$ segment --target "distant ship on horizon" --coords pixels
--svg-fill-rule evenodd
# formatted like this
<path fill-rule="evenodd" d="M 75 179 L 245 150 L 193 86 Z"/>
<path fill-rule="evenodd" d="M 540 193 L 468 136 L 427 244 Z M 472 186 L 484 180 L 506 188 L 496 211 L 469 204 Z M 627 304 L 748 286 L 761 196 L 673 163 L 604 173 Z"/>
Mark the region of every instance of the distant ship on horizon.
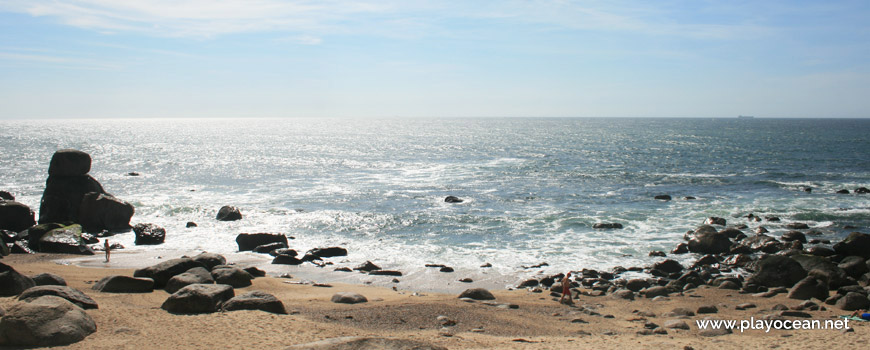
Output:
<path fill-rule="evenodd" d="M 751 119 L 755 118 L 754 116 L 746 115 L 738 115 L 738 119 Z"/>

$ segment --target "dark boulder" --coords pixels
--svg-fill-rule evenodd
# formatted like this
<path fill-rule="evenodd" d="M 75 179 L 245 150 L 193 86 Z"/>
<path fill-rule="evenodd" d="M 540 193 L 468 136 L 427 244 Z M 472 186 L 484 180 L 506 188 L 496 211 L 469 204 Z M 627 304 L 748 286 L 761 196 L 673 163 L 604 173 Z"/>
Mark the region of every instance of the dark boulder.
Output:
<path fill-rule="evenodd" d="M 821 246 L 814 246 L 807 248 L 807 253 L 810 255 L 818 256 L 823 257 L 827 257 L 835 255 L 837 253 L 832 249 L 827 247 Z"/>
<path fill-rule="evenodd" d="M 474 288 L 472 289 L 468 289 L 462 292 L 459 296 L 459 298 L 468 298 L 476 300 L 494 300 L 495 296 L 487 290 L 482 288 Z"/>
<path fill-rule="evenodd" d="M 84 195 L 81 202 L 79 216 L 79 221 L 86 231 L 91 232 L 127 230 L 131 227 L 129 223 L 135 211 L 132 205 L 109 194 L 105 193 L 89 192 Z"/>
<path fill-rule="evenodd" d="M 250 251 L 261 245 L 276 242 L 281 242 L 288 246 L 288 241 L 286 236 L 282 234 L 262 233 L 241 233 L 235 238 L 240 251 Z"/>
<path fill-rule="evenodd" d="M 833 248 L 836 253 L 845 256 L 859 256 L 865 259 L 870 259 L 870 234 L 866 234 L 858 232 L 852 232 L 849 236 L 842 241 L 834 245 Z"/>
<path fill-rule="evenodd" d="M 367 274 L 372 275 L 391 276 L 395 276 L 399 277 L 403 275 L 402 272 L 393 270 L 373 270 L 375 271 L 371 271 Z"/>
<path fill-rule="evenodd" d="M 232 286 L 219 284 L 193 284 L 183 288 L 170 295 L 161 306 L 162 309 L 174 314 L 190 314 L 211 313 L 220 311 L 222 305 L 235 296 Z"/>
<path fill-rule="evenodd" d="M 354 268 L 353 269 L 353 270 L 365 272 L 369 272 L 377 270 L 381 270 L 381 268 L 370 261 L 366 261 L 366 262 Z"/>
<path fill-rule="evenodd" d="M 8 230 L 16 232 L 22 231 L 36 224 L 33 211 L 27 206 L 21 203 L 9 200 L 0 200 L 0 230 Z"/>
<path fill-rule="evenodd" d="M 713 225 L 726 226 L 727 221 L 723 218 L 719 217 L 710 217 L 705 220 L 704 224 L 707 225 Z"/>
<path fill-rule="evenodd" d="M 171 294 L 189 285 L 196 284 L 214 284 L 215 281 L 211 273 L 205 267 L 195 267 L 185 272 L 177 275 L 176 275 L 169 279 L 164 289 L 167 292 Z"/>
<path fill-rule="evenodd" d="M 868 267 L 867 263 L 864 258 L 857 256 L 849 256 L 840 261 L 838 265 L 839 268 L 843 269 L 845 273 L 849 276 L 857 279 L 862 275 L 870 271 Z"/>
<path fill-rule="evenodd" d="M 38 223 L 66 222 L 68 221 L 79 222 L 80 208 L 85 194 L 93 192 L 96 193 L 105 193 L 105 191 L 100 183 L 89 175 L 84 175 L 80 176 L 49 176 L 46 182 L 46 187 L 41 200 Z"/>
<path fill-rule="evenodd" d="M 51 159 L 48 171 L 49 175 L 54 176 L 80 176 L 88 174 L 91 168 L 91 158 L 89 154 L 78 150 L 70 149 L 62 149 L 55 152 Z"/>
<path fill-rule="evenodd" d="M 0 263 L 0 296 L 6 297 L 7 296 L 13 296 L 21 294 L 24 291 L 35 286 L 36 284 L 31 278 L 18 273 L 15 269 L 8 265 Z"/>
<path fill-rule="evenodd" d="M 279 248 L 281 249 L 276 249 L 269 252 L 269 255 L 275 257 L 283 255 L 286 256 L 294 257 L 298 256 L 298 252 L 296 250 L 287 248 Z"/>
<path fill-rule="evenodd" d="M 186 224 L 186 228 L 193 228 L 199 226 L 194 222 L 187 222 Z"/>
<path fill-rule="evenodd" d="M 94 290 L 105 293 L 149 293 L 153 291 L 154 281 L 149 278 L 141 278 L 118 275 L 104 277 L 91 288 Z"/>
<path fill-rule="evenodd" d="M 253 276 L 252 276 L 241 268 L 223 265 L 216 267 L 210 272 L 216 283 L 221 284 L 229 285 L 235 288 L 240 288 L 252 285 Z"/>
<path fill-rule="evenodd" d="M 870 193 L 870 189 L 869 189 L 865 187 L 860 187 L 856 189 L 855 188 L 854 193 L 859 194 L 866 194 Z"/>
<path fill-rule="evenodd" d="M 813 275 L 809 275 L 794 285 L 787 296 L 792 299 L 807 300 L 813 298 L 821 300 L 825 300 L 828 298 L 829 294 L 828 282 L 823 279 L 820 279 Z"/>
<path fill-rule="evenodd" d="M 628 280 L 625 287 L 629 290 L 633 292 L 638 292 L 641 290 L 650 286 L 650 282 L 645 279 L 638 278 L 634 279 Z"/>
<path fill-rule="evenodd" d="M 775 256 L 768 256 L 758 261 L 756 265 L 756 272 L 750 276 L 747 282 L 750 284 L 755 284 L 770 287 L 791 287 L 796 283 L 806 277 L 807 273 L 800 263 L 789 257 L 773 255 Z"/>
<path fill-rule="evenodd" d="M 341 292 L 334 294 L 331 298 L 331 302 L 336 303 L 351 304 L 364 303 L 368 301 L 366 297 L 360 294 L 351 292 Z"/>
<path fill-rule="evenodd" d="M 67 284 L 63 277 L 54 274 L 48 273 L 41 273 L 31 277 L 37 286 L 47 285 L 51 285 L 66 286 Z"/>
<path fill-rule="evenodd" d="M 220 254 L 203 252 L 195 256 L 191 259 L 201 264 L 208 270 L 212 270 L 215 266 L 224 265 L 226 264 L 226 258 Z"/>
<path fill-rule="evenodd" d="M 809 229 L 809 227 L 806 223 L 792 222 L 794 223 L 789 223 L 785 225 L 786 228 L 794 230 L 803 229 Z"/>
<path fill-rule="evenodd" d="M 219 221 L 234 221 L 242 219 L 242 215 L 239 209 L 235 207 L 231 206 L 222 206 L 219 210 L 215 218 Z"/>
<path fill-rule="evenodd" d="M 867 296 L 863 294 L 854 292 L 849 292 L 841 298 L 836 301 L 836 306 L 841 309 L 847 311 L 862 310 L 866 310 L 870 305 L 870 300 L 868 300 Z"/>
<path fill-rule="evenodd" d="M 677 255 L 681 254 L 685 254 L 689 252 L 688 244 L 686 243 L 679 243 L 671 252 L 671 254 L 677 254 Z"/>
<path fill-rule="evenodd" d="M 42 235 L 39 239 L 38 244 L 38 250 L 41 252 L 74 254 L 93 255 L 94 251 L 89 247 L 83 238 L 82 226 L 75 224 L 51 230 Z"/>
<path fill-rule="evenodd" d="M 597 223 L 593 225 L 594 230 L 595 229 L 622 229 L 623 225 L 619 223 Z"/>
<path fill-rule="evenodd" d="M 845 189 L 842 189 L 835 192 L 838 194 L 848 194 L 850 193 L 849 190 Z"/>
<path fill-rule="evenodd" d="M 315 256 L 321 258 L 325 258 L 341 256 L 347 256 L 347 249 L 340 247 L 330 247 L 326 248 L 317 248 L 309 250 L 306 254 L 307 255 Z"/>
<path fill-rule="evenodd" d="M 669 195 L 657 195 L 653 198 L 657 200 L 669 201 L 673 198 Z"/>
<path fill-rule="evenodd" d="M 447 196 L 444 200 L 444 202 L 449 203 L 462 203 L 464 200 L 454 196 Z"/>
<path fill-rule="evenodd" d="M 14 201 L 15 199 L 15 197 L 10 193 L 6 191 L 0 191 L 0 200 Z"/>
<path fill-rule="evenodd" d="M 51 295 L 63 298 L 71 302 L 84 309 L 97 309 L 98 305 L 94 300 L 79 290 L 66 286 L 47 285 L 49 286 L 37 286 L 27 289 L 18 296 L 18 300 L 27 301 L 46 295 Z"/>
<path fill-rule="evenodd" d="M 146 277 L 154 280 L 154 288 L 164 288 L 169 279 L 176 275 L 183 273 L 195 267 L 205 267 L 200 263 L 188 258 L 178 258 L 165 261 L 149 267 L 136 270 L 134 273 L 134 277 Z"/>
<path fill-rule="evenodd" d="M 288 255 L 278 255 L 272 260 L 271 264 L 294 265 L 299 265 L 303 263 L 303 261 L 299 259 L 294 256 Z"/>
<path fill-rule="evenodd" d="M 807 271 L 811 271 L 815 270 L 827 276 L 828 282 L 830 288 L 836 288 L 848 284 L 846 272 L 828 259 L 828 258 L 810 255 L 797 254 L 790 257 L 798 262 Z"/>
<path fill-rule="evenodd" d="M 655 270 L 659 270 L 669 274 L 672 273 L 677 273 L 682 271 L 683 267 L 680 263 L 672 259 L 668 259 L 654 264 L 652 267 Z"/>
<path fill-rule="evenodd" d="M 233 297 L 222 305 L 222 309 L 225 311 L 248 310 L 259 310 L 276 314 L 287 314 L 285 307 L 282 302 L 272 295 L 261 291 L 253 291 L 245 294 Z"/>
<path fill-rule="evenodd" d="M 654 286 L 645 289 L 640 292 L 647 298 L 654 298 L 660 296 L 667 297 L 670 293 L 667 287 L 661 286 Z"/>
<path fill-rule="evenodd" d="M 288 248 L 286 244 L 282 242 L 272 242 L 274 243 L 270 243 L 258 246 L 253 249 L 254 252 L 264 254 L 268 254 L 273 251 L 277 249 Z"/>
<path fill-rule="evenodd" d="M 803 232 L 797 231 L 789 231 L 785 233 L 781 236 L 781 240 L 788 242 L 794 241 L 798 241 L 802 243 L 807 243 L 807 241 L 806 237 Z"/>
<path fill-rule="evenodd" d="M 64 225 L 57 223 L 48 223 L 46 224 L 41 224 L 33 226 L 25 230 L 20 232 L 18 235 L 22 240 L 26 240 L 28 244 L 28 247 L 33 247 L 38 250 L 39 240 L 45 233 L 55 229 L 64 227 Z"/>
<path fill-rule="evenodd" d="M 733 244 L 726 234 L 715 231 L 711 226 L 705 225 L 696 229 L 688 243 L 688 248 L 691 252 L 703 254 L 718 254 L 728 252 Z"/>
<path fill-rule="evenodd" d="M 165 229 L 157 225 L 149 223 L 139 223 L 132 228 L 135 234 L 135 240 L 134 244 L 139 245 L 156 245 L 164 243 L 166 235 Z"/>
<path fill-rule="evenodd" d="M 35 347 L 67 345 L 78 342 L 96 331 L 96 325 L 93 319 L 79 307 L 62 298 L 51 296 L 43 296 L 26 303 L 21 303 L 11 306 L 5 316 L 0 319 L 0 345 L 7 346 L 16 346 Z"/>

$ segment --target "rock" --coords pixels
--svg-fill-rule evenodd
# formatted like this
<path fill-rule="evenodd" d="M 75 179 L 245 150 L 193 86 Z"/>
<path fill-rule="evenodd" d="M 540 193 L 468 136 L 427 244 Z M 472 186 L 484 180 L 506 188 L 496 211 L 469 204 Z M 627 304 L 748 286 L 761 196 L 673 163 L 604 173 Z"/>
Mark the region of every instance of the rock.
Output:
<path fill-rule="evenodd" d="M 870 189 L 869 189 L 865 187 L 860 187 L 854 190 L 855 195 L 856 194 L 865 194 L 870 193 Z"/>
<path fill-rule="evenodd" d="M 844 296 L 838 300 L 837 300 L 835 305 L 839 308 L 843 310 L 849 311 L 860 310 L 866 310 L 870 305 L 870 300 L 868 300 L 867 296 L 863 294 L 854 292 L 849 292 Z"/>
<path fill-rule="evenodd" d="M 856 279 L 861 277 L 864 273 L 870 272 L 870 268 L 868 268 L 868 265 L 864 258 L 857 256 L 849 256 L 840 261 L 838 265 L 839 269 L 840 268 L 849 276 Z"/>
<path fill-rule="evenodd" d="M 518 288 L 522 288 L 535 287 L 539 285 L 541 283 L 536 279 L 532 278 L 524 281 L 520 283 L 517 287 Z"/>
<path fill-rule="evenodd" d="M 94 251 L 88 246 L 82 237 L 82 226 L 76 224 L 54 229 L 44 234 L 39 238 L 38 245 L 39 252 L 56 253 L 76 254 L 89 255 L 94 255 Z"/>
<path fill-rule="evenodd" d="M 291 346 L 286 350 L 385 350 L 446 350 L 446 348 L 412 340 L 369 337 L 343 337 L 339 338 L 334 338 L 308 343 Z"/>
<path fill-rule="evenodd" d="M 134 277 L 146 277 L 154 280 L 154 288 L 164 288 L 171 277 L 187 271 L 195 267 L 205 267 L 200 263 L 188 258 L 179 258 L 177 259 L 173 259 L 145 268 L 136 270 L 134 273 Z"/>
<path fill-rule="evenodd" d="M 390 270 L 375 270 L 368 273 L 370 275 L 394 276 L 399 276 L 399 277 L 403 275 L 402 272 L 398 271 Z"/>
<path fill-rule="evenodd" d="M 623 225 L 619 223 L 597 223 L 593 225 L 594 230 L 595 229 L 622 229 Z"/>
<path fill-rule="evenodd" d="M 218 284 L 194 284 L 186 286 L 169 296 L 161 306 L 162 309 L 174 314 L 188 314 L 211 313 L 219 311 L 223 303 L 234 297 L 233 287 L 228 285 Z"/>
<path fill-rule="evenodd" d="M 661 251 L 650 251 L 648 254 L 649 257 L 665 257 L 667 256 L 665 252 Z"/>
<path fill-rule="evenodd" d="M 352 269 L 358 271 L 369 272 L 377 270 L 380 270 L 381 268 L 370 261 L 366 261 L 366 262 Z"/>
<path fill-rule="evenodd" d="M 810 275 L 800 281 L 793 286 L 787 296 L 792 299 L 807 300 L 813 298 L 824 300 L 828 298 L 829 294 L 828 284 L 827 281 L 819 279 L 812 275 Z"/>
<path fill-rule="evenodd" d="M 9 200 L 0 200 L 0 230 L 8 230 L 16 232 L 22 231 L 36 224 L 33 211 L 28 206 L 21 203 Z"/>
<path fill-rule="evenodd" d="M 92 287 L 93 290 L 105 293 L 149 293 L 153 291 L 154 281 L 149 278 L 139 278 L 120 275 L 112 275 L 103 278 Z"/>
<path fill-rule="evenodd" d="M 278 255 L 272 260 L 271 264 L 295 265 L 299 265 L 303 263 L 303 261 L 299 259 L 294 256 L 286 255 Z"/>
<path fill-rule="evenodd" d="M 705 220 L 704 224 L 707 225 L 713 225 L 726 226 L 726 219 L 719 217 L 710 217 Z"/>
<path fill-rule="evenodd" d="M 31 227 L 25 230 L 20 232 L 17 236 L 21 239 L 26 240 L 29 247 L 33 247 L 38 250 L 39 239 L 48 232 L 55 229 L 64 227 L 64 225 L 56 223 L 49 223 L 47 224 L 39 224 Z"/>
<path fill-rule="evenodd" d="M 276 242 L 281 242 L 286 246 L 288 246 L 288 241 L 286 236 L 282 234 L 262 233 L 241 233 L 235 238 L 240 251 L 250 251 L 261 245 Z"/>
<path fill-rule="evenodd" d="M 287 244 L 280 242 L 274 242 L 258 246 L 253 249 L 254 252 L 264 254 L 268 254 L 273 251 L 279 249 L 283 249 L 288 248 Z M 294 252 L 295 254 L 295 249 Z"/>
<path fill-rule="evenodd" d="M 90 192 L 101 193 L 105 192 L 100 183 L 89 175 L 71 176 L 58 176 L 50 175 L 46 182 L 46 186 L 41 201 L 38 221 L 40 224 L 58 222 L 79 222 L 80 208 L 85 194 Z"/>
<path fill-rule="evenodd" d="M 205 267 L 194 267 L 181 274 L 176 275 L 169 279 L 164 289 L 166 292 L 172 294 L 189 285 L 196 284 L 214 284 L 215 280 L 210 272 Z"/>
<path fill-rule="evenodd" d="M 646 279 L 636 278 L 637 279 L 632 279 L 627 281 L 626 286 L 627 289 L 634 292 L 638 292 L 641 290 L 650 286 L 650 284 Z"/>
<path fill-rule="evenodd" d="M 782 256 L 768 256 L 758 261 L 756 272 L 749 277 L 748 282 L 769 287 L 790 287 L 805 277 L 807 273 L 800 263 L 788 257 Z"/>
<path fill-rule="evenodd" d="M 807 253 L 810 255 L 818 256 L 823 257 L 828 257 L 836 254 L 833 249 L 822 246 L 814 246 L 807 249 Z"/>
<path fill-rule="evenodd" d="M 794 223 L 789 223 L 785 225 L 786 228 L 794 230 L 801 229 L 809 229 L 809 227 L 806 223 L 792 222 Z"/>
<path fill-rule="evenodd" d="M 15 199 L 15 197 L 10 193 L 6 191 L 0 191 L 0 200 L 14 201 Z"/>
<path fill-rule="evenodd" d="M 654 286 L 643 290 L 643 291 L 640 292 L 647 298 L 651 299 L 656 297 L 661 296 L 667 297 L 669 295 L 669 291 L 666 287 L 662 286 Z"/>
<path fill-rule="evenodd" d="M 731 334 L 734 332 L 731 329 L 722 327 L 723 328 L 713 329 L 708 329 L 702 330 L 698 333 L 700 336 L 709 337 L 721 336 Z"/>
<path fill-rule="evenodd" d="M 244 271 L 248 272 L 253 278 L 262 277 L 266 276 L 266 272 L 254 266 L 250 266 L 243 269 Z"/>
<path fill-rule="evenodd" d="M 80 341 L 96 331 L 96 325 L 93 319 L 77 306 L 62 298 L 54 296 L 43 296 L 26 303 L 21 303 L 11 306 L 5 316 L 0 319 L 0 345 L 9 346 L 56 346 L 72 344 Z"/>
<path fill-rule="evenodd" d="M 207 270 L 211 271 L 215 266 L 224 265 L 226 264 L 226 258 L 220 254 L 203 252 L 190 259 L 204 266 Z"/>
<path fill-rule="evenodd" d="M 634 300 L 635 298 L 635 292 L 634 292 L 630 290 L 623 289 L 622 289 L 615 291 L 612 295 L 613 297 L 626 300 Z"/>
<path fill-rule="evenodd" d="M 276 249 L 269 252 L 269 255 L 276 257 L 280 255 L 295 257 L 299 254 L 296 250 L 287 248 L 279 248 L 281 249 Z"/>
<path fill-rule="evenodd" d="M 817 270 L 820 272 L 824 273 L 828 282 L 829 288 L 837 288 L 848 283 L 846 272 L 827 258 L 809 255 L 798 254 L 790 257 L 799 263 L 807 272 Z"/>
<path fill-rule="evenodd" d="M 733 281 L 727 280 L 729 281 L 724 281 L 719 284 L 718 287 L 719 289 L 732 290 L 738 290 L 742 287 L 739 284 Z"/>
<path fill-rule="evenodd" d="M 35 282 L 30 278 L 19 273 L 15 269 L 8 265 L 0 263 L 0 296 L 13 296 L 21 294 L 24 291 L 35 286 Z"/>
<path fill-rule="evenodd" d="M 716 254 L 725 253 L 730 250 L 732 243 L 726 234 L 717 232 L 710 226 L 706 225 L 700 227 L 694 231 L 693 237 L 688 241 L 688 248 L 690 252 L 705 254 Z"/>
<path fill-rule="evenodd" d="M 653 264 L 653 269 L 662 271 L 668 273 L 678 273 L 683 270 L 683 266 L 676 261 L 671 259 L 669 259 Z"/>
<path fill-rule="evenodd" d="M 130 229 L 129 222 L 135 211 L 132 205 L 109 194 L 96 192 L 88 192 L 83 196 L 80 207 L 79 216 L 79 222 L 86 231 L 91 232 L 99 232 L 105 230 L 113 231 Z"/>
<path fill-rule="evenodd" d="M 454 268 L 447 266 L 443 267 L 442 266 L 439 270 L 439 272 L 448 273 L 450 273 L 454 272 Z"/>
<path fill-rule="evenodd" d="M 787 242 L 794 241 L 798 241 L 802 243 L 807 243 L 807 241 L 806 237 L 802 232 L 798 231 L 789 231 L 785 233 L 781 236 L 782 240 Z"/>
<path fill-rule="evenodd" d="M 697 310 L 697 314 L 709 314 L 718 313 L 718 308 L 714 305 L 703 305 L 705 306 L 700 306 Z"/>
<path fill-rule="evenodd" d="M 842 189 L 835 192 L 838 194 L 848 194 L 850 193 L 849 190 L 845 189 Z"/>
<path fill-rule="evenodd" d="M 681 320 L 667 320 L 663 325 L 664 328 L 673 329 L 679 329 L 688 330 L 691 328 L 690 327 L 685 321 Z"/>
<path fill-rule="evenodd" d="M 80 176 L 88 174 L 91 168 L 91 158 L 89 154 L 78 150 L 70 149 L 62 149 L 55 152 L 51 159 L 48 171 L 49 175 L 58 176 Z"/>
<path fill-rule="evenodd" d="M 859 256 L 865 259 L 870 259 L 870 234 L 866 234 L 858 232 L 852 232 L 847 238 L 833 246 L 834 251 L 838 254 L 846 256 Z"/>
<path fill-rule="evenodd" d="M 751 303 L 742 303 L 735 306 L 736 311 L 737 310 L 746 310 L 751 308 L 755 308 L 757 307 L 755 304 Z"/>
<path fill-rule="evenodd" d="M 47 285 L 49 286 L 37 286 L 27 289 L 18 296 L 18 300 L 25 301 L 29 301 L 45 295 L 51 295 L 63 298 L 71 302 L 84 309 L 97 309 L 98 307 L 97 303 L 91 298 L 79 290 L 66 286 Z"/>
<path fill-rule="evenodd" d="M 653 198 L 657 200 L 669 201 L 673 198 L 669 195 L 657 195 Z"/>
<path fill-rule="evenodd" d="M 685 254 L 689 252 L 688 244 L 686 243 L 680 243 L 670 252 L 673 254 Z"/>
<path fill-rule="evenodd" d="M 186 228 L 191 228 L 198 227 L 198 225 L 194 222 L 187 222 L 186 224 Z"/>
<path fill-rule="evenodd" d="M 695 316 L 695 312 L 685 308 L 676 308 L 671 311 L 662 315 L 665 317 L 690 317 Z"/>
<path fill-rule="evenodd" d="M 65 286 L 67 285 L 66 281 L 60 276 L 54 274 L 48 273 L 41 273 L 31 277 L 34 282 L 35 282 L 36 286 L 48 285 L 52 285 Z"/>
<path fill-rule="evenodd" d="M 455 196 L 447 196 L 444 200 L 444 202 L 449 203 L 461 203 L 465 201 Z"/>
<path fill-rule="evenodd" d="M 340 292 L 333 295 L 331 299 L 332 303 L 336 303 L 351 304 L 364 303 L 368 301 L 366 297 L 360 294 L 351 292 Z"/>
<path fill-rule="evenodd" d="M 468 289 L 462 292 L 459 296 L 459 298 L 469 298 L 475 300 L 496 300 L 495 296 L 487 290 L 482 288 L 474 288 L 472 289 Z"/>
<path fill-rule="evenodd" d="M 215 218 L 219 221 L 234 221 L 242 219 L 242 215 L 238 208 L 231 206 L 222 206 L 219 210 Z"/>
<path fill-rule="evenodd" d="M 329 247 L 327 248 L 317 248 L 309 250 L 305 255 L 310 255 L 315 256 L 321 258 L 325 258 L 341 256 L 347 256 L 347 251 L 345 248 L 337 247 Z"/>
<path fill-rule="evenodd" d="M 157 225 L 149 223 L 139 223 L 132 228 L 135 234 L 135 245 L 156 245 L 164 243 L 166 234 L 165 229 Z"/>
<path fill-rule="evenodd" d="M 276 314 L 287 314 L 286 310 L 282 302 L 272 295 L 261 291 L 254 291 L 231 298 L 222 305 L 223 311 L 250 310 L 259 310 Z"/>
<path fill-rule="evenodd" d="M 235 288 L 243 288 L 252 285 L 252 281 L 253 277 L 247 272 L 240 268 L 226 266 L 228 267 L 216 267 L 210 272 L 216 283 L 229 285 Z"/>

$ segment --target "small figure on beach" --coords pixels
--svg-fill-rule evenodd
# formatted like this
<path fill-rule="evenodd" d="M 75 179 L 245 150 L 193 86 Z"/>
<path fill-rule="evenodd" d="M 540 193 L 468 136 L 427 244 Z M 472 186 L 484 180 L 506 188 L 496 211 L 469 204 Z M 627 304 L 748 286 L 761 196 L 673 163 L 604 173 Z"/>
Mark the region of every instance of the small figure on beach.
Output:
<path fill-rule="evenodd" d="M 562 294 L 560 298 L 560 303 L 567 305 L 573 305 L 572 295 L 570 290 L 571 286 L 570 278 L 571 272 L 568 272 L 562 280 L 561 282 L 562 288 Z"/>
<path fill-rule="evenodd" d="M 869 314 L 867 310 L 859 310 L 861 309 L 854 311 L 851 315 L 851 316 L 861 318 L 861 319 L 870 321 L 870 312 Z"/>
<path fill-rule="evenodd" d="M 108 238 L 107 240 L 104 240 L 105 259 L 106 264 L 107 263 L 110 261 L 110 251 L 111 249 Z"/>

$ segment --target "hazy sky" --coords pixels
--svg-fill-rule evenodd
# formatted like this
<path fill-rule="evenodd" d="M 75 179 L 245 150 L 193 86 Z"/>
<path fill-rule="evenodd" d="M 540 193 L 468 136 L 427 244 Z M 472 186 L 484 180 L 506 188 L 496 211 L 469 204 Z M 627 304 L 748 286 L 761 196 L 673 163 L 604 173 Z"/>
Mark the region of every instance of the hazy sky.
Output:
<path fill-rule="evenodd" d="M 870 117 L 870 1 L 702 1 L 509 1 L 328 0 L 310 1 L 253 0 L 0 0 L 0 118 L 65 117 L 204 117 L 431 116 L 515 116 L 734 117 L 740 114 L 762 117 Z"/>

